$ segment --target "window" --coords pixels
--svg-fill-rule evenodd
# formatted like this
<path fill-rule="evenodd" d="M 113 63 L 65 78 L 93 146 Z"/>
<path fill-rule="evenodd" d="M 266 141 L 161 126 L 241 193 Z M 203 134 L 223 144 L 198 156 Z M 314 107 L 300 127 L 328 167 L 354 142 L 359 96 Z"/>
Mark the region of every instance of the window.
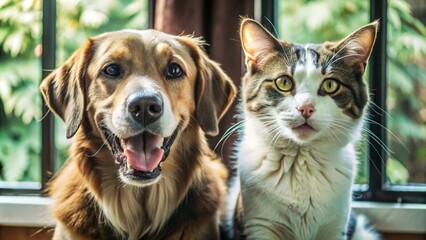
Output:
<path fill-rule="evenodd" d="M 51 0 L 47 1 L 33 0 L 25 1 L 8 0 L 0 2 L 0 69 L 1 73 L 0 82 L 0 193 L 40 193 L 53 172 L 60 168 L 67 155 L 69 143 L 65 136 L 63 123 L 49 112 L 42 102 L 38 86 L 41 80 L 62 63 L 89 37 L 105 32 L 125 28 L 143 29 L 148 27 L 148 0 L 136 1 L 128 0 L 124 1 L 114 0 L 101 2 L 85 0 L 81 1 Z"/>
<path fill-rule="evenodd" d="M 373 19 L 380 19 L 381 27 L 368 70 L 373 103 L 370 112 L 369 131 L 375 135 L 365 134 L 366 141 L 360 143 L 361 163 L 355 197 L 359 199 L 396 202 L 426 202 L 426 147 L 426 81 L 425 3 L 421 0 L 357 1 L 317 0 L 277 1 L 255 0 L 257 18 L 273 32 L 280 32 L 284 39 L 301 42 L 337 39 Z M 87 0 L 76 2 L 62 0 L 56 1 L 31 0 L 27 1 L 7 0 L 0 3 L 0 72 L 0 193 L 9 192 L 37 193 L 42 189 L 52 173 L 60 167 L 67 154 L 68 143 L 64 135 L 62 122 L 52 116 L 43 105 L 37 86 L 41 78 L 67 59 L 70 55 L 87 37 L 120 28 L 146 28 L 148 24 L 148 11 L 153 12 L 153 1 L 123 1 L 113 0 L 102 3 L 102 8 L 95 2 Z M 42 51 L 41 42 L 45 43 Z"/>
<path fill-rule="evenodd" d="M 360 200 L 369 200 L 391 202 L 426 202 L 426 147 L 426 103 L 425 98 L 426 92 L 426 48 L 425 5 L 424 1 L 407 0 L 355 1 L 317 0 L 300 0 L 291 2 L 283 1 L 263 1 L 267 19 L 261 19 L 265 26 L 277 26 L 276 30 L 271 27 L 272 32 L 276 31 L 286 40 L 296 42 L 318 42 L 340 39 L 354 30 L 375 19 L 379 19 L 381 25 L 365 77 L 369 82 L 372 102 L 369 112 L 364 136 L 358 145 L 360 154 L 359 158 L 361 163 L 356 181 L 357 185 L 354 198 Z"/>

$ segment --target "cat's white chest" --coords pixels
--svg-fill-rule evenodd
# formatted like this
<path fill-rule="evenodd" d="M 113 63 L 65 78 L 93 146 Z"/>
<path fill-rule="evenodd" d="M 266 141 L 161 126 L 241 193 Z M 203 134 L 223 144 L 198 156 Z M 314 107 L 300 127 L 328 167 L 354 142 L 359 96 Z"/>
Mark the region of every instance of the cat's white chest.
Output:
<path fill-rule="evenodd" d="M 291 232 L 296 239 L 311 239 L 315 236 L 320 236 L 323 228 L 337 228 L 332 232 L 339 232 L 344 231 L 350 200 L 351 185 L 353 178 L 355 158 L 350 148 L 333 151 L 329 149 L 318 149 L 314 147 L 301 147 L 297 145 L 279 141 L 275 143 L 275 148 L 271 148 L 269 144 L 247 135 L 241 143 L 239 154 L 239 165 L 241 178 L 243 202 L 246 218 L 250 224 L 263 218 L 272 225 L 282 229 L 275 231 Z"/>

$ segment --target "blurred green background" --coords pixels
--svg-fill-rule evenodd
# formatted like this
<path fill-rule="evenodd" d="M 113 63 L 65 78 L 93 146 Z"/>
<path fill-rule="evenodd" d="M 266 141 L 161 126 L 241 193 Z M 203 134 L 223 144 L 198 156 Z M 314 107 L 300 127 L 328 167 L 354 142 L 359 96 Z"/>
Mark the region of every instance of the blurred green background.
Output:
<path fill-rule="evenodd" d="M 41 107 L 41 96 L 38 89 L 41 78 L 41 23 L 42 17 L 41 0 L 0 0 L 0 181 L 41 181 L 40 162 L 41 135 L 40 122 L 42 118 Z M 423 0 L 388 0 L 388 106 L 387 113 L 388 117 L 389 141 L 390 156 L 387 162 L 387 177 L 392 184 L 418 183 L 426 183 L 426 34 L 425 21 L 426 7 Z M 83 0 L 77 1 L 57 0 L 57 66 L 64 62 L 88 37 L 107 31 L 129 28 L 142 29 L 148 27 L 148 18 L 147 1 L 129 1 L 109 0 L 99 1 Z M 319 43 L 328 40 L 338 40 L 363 25 L 369 22 L 369 1 L 311 0 L 293 0 L 291 1 L 279 1 L 279 18 L 278 31 L 281 38 L 286 41 Z M 63 124 L 58 120 L 56 124 L 56 145 L 58 154 L 56 166 L 60 166 L 66 157 L 68 142 L 65 137 Z M 364 141 L 359 144 L 360 162 L 357 183 L 367 183 L 368 158 L 365 153 Z M 418 16 L 414 10 L 423 9 Z M 417 4 L 423 4 L 423 8 L 419 8 Z"/>

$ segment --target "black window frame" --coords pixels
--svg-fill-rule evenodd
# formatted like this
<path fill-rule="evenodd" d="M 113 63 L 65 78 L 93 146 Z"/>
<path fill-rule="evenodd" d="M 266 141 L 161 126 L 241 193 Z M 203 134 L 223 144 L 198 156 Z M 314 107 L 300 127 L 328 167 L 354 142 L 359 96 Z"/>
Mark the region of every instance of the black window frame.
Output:
<path fill-rule="evenodd" d="M 42 23 L 42 80 L 49 75 L 51 69 L 55 69 L 56 65 L 56 0 L 43 0 L 43 5 L 42 10 L 43 14 Z M 41 139 L 42 143 L 41 152 L 41 187 L 42 192 L 45 192 L 47 185 L 46 185 L 54 172 L 54 164 L 56 156 L 54 129 L 55 126 L 54 121 L 54 116 L 48 108 L 43 98 L 42 101 L 42 112 L 44 117 L 41 123 Z"/>
<path fill-rule="evenodd" d="M 387 131 L 385 127 L 387 122 L 386 114 L 381 114 L 382 111 L 376 110 L 371 110 L 369 116 L 374 124 L 369 123 L 368 127 L 372 134 L 379 138 L 379 141 L 370 138 L 368 142 L 367 153 L 369 161 L 368 172 L 368 185 L 356 185 L 353 192 L 353 199 L 360 201 L 390 202 L 395 203 L 426 203 L 426 184 L 410 185 L 390 185 L 386 180 L 386 162 L 388 155 L 385 148 L 382 147 L 381 142 L 387 145 Z M 379 20 L 380 31 L 377 34 L 376 42 L 369 60 L 369 88 L 373 92 L 371 101 L 374 103 L 370 108 L 386 109 L 387 87 L 387 13 L 388 6 L 387 0 L 370 0 L 370 21 Z M 278 26 L 278 0 L 262 0 L 261 5 L 261 11 L 262 15 L 261 22 L 271 33 L 275 33 L 274 26 Z"/>

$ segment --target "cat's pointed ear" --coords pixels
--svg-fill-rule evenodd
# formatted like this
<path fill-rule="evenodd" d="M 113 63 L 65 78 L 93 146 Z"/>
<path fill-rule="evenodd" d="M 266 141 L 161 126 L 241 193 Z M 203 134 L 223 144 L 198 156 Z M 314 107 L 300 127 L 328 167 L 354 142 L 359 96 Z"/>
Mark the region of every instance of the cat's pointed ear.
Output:
<path fill-rule="evenodd" d="M 334 51 L 339 53 L 339 57 L 343 59 L 348 66 L 353 66 L 355 70 L 359 70 L 363 73 L 375 42 L 377 32 L 379 25 L 378 20 L 371 23 L 360 28 L 349 35 L 336 44 L 334 48 Z"/>
<path fill-rule="evenodd" d="M 281 46 L 278 40 L 271 34 L 260 24 L 256 21 L 252 19 L 242 19 L 240 30 L 240 36 L 243 49 L 246 57 L 247 63 L 258 65 L 267 54 L 277 50 Z"/>

